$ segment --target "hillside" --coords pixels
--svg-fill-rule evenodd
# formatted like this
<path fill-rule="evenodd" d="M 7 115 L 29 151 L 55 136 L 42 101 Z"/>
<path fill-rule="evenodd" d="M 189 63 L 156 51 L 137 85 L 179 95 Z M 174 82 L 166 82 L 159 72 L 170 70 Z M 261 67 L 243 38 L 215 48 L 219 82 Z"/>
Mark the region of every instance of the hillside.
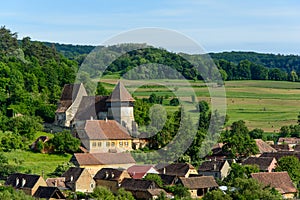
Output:
<path fill-rule="evenodd" d="M 220 53 L 208 53 L 214 61 L 218 68 L 223 70 L 222 75 L 224 80 L 270 80 L 297 81 L 300 74 L 300 56 L 294 55 L 283 55 L 267 54 L 252 52 L 224 52 Z M 124 54 L 119 59 L 114 61 L 109 68 L 106 73 L 118 73 L 123 74 L 127 72 L 128 70 L 140 65 L 152 63 L 162 64 L 170 66 L 174 68 L 184 75 L 185 78 L 201 80 L 203 78 L 198 74 L 196 72 L 196 68 L 192 67 L 191 64 L 198 68 L 199 64 L 204 63 L 205 56 L 201 55 L 189 55 L 180 53 L 178 54 L 167 51 L 163 49 L 151 48 L 147 48 L 142 50 L 138 50 Z M 55 47 L 57 51 L 58 51 L 70 59 L 75 60 L 80 64 L 82 63 L 87 54 L 93 50 L 95 46 L 83 45 L 75 45 L 52 43 L 45 42 L 45 44 L 50 47 Z M 126 47 L 119 45 L 120 46 L 100 47 L 102 49 L 109 55 L 119 56 L 126 51 Z M 187 63 L 184 58 L 188 58 L 192 63 Z M 134 44 L 128 44 L 124 46 L 134 46 Z M 92 73 L 92 77 L 97 75 Z M 200 67 L 206 67 L 205 64 Z M 159 71 L 163 70 L 157 69 Z"/>

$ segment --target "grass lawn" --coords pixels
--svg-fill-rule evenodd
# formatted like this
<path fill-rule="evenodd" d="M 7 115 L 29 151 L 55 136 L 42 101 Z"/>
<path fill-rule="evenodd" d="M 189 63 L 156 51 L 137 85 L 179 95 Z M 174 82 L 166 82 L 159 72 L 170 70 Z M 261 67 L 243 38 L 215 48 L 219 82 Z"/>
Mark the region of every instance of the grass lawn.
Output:
<path fill-rule="evenodd" d="M 45 179 L 46 177 L 47 179 L 47 174 L 53 172 L 58 165 L 61 164 L 68 162 L 70 160 L 71 156 L 70 154 L 64 155 L 44 154 L 40 153 L 36 153 L 29 151 L 15 150 L 17 151 L 7 152 L 3 152 L 4 155 L 9 159 L 9 163 L 14 164 L 19 164 L 21 168 L 20 168 L 19 172 L 41 175 L 43 175 Z"/>
<path fill-rule="evenodd" d="M 244 120 L 249 128 L 249 129 L 260 128 L 268 132 L 279 132 L 280 127 L 284 125 L 297 124 L 297 117 L 300 111 L 300 83 L 281 81 L 274 81 L 244 80 L 242 81 L 227 81 L 225 84 L 226 95 L 227 113 L 230 119 L 229 124 L 238 120 Z M 203 100 L 210 102 L 209 90 L 202 81 L 166 80 L 159 80 L 159 82 L 166 82 L 167 87 L 156 85 L 152 81 L 144 80 L 137 84 L 149 86 L 138 87 L 134 92 L 130 86 L 127 87 L 129 91 L 133 93 L 134 96 L 139 98 L 148 97 L 152 93 L 162 96 L 175 96 L 175 90 L 179 88 L 184 90 L 178 96 L 184 99 L 191 98 L 189 90 L 192 88 L 198 98 L 198 101 Z M 104 85 L 110 88 L 118 81 L 112 77 L 107 78 L 100 81 L 110 84 Z M 177 107 L 166 107 L 167 111 L 171 111 Z"/>

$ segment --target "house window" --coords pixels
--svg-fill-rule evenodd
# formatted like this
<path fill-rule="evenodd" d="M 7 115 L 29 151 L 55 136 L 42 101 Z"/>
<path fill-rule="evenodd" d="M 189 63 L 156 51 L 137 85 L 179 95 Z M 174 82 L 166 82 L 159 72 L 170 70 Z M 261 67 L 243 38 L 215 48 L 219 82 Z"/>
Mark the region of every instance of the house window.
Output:
<path fill-rule="evenodd" d="M 127 141 L 123 143 L 126 145 L 124 146 L 128 147 L 128 145 L 129 145 Z"/>
<path fill-rule="evenodd" d="M 96 142 L 92 142 L 92 147 L 96 147 Z"/>
<path fill-rule="evenodd" d="M 114 147 L 115 146 L 115 142 L 111 142 L 111 146 Z"/>
<path fill-rule="evenodd" d="M 98 147 L 101 147 L 102 146 L 102 142 L 98 142 Z"/>
<path fill-rule="evenodd" d="M 106 147 L 110 147 L 110 142 L 106 142 Z"/>
<path fill-rule="evenodd" d="M 121 147 L 123 146 L 123 142 L 121 140 L 119 143 L 120 148 Z"/>
<path fill-rule="evenodd" d="M 94 188 L 94 184 L 92 182 L 91 186 L 92 190 Z"/>

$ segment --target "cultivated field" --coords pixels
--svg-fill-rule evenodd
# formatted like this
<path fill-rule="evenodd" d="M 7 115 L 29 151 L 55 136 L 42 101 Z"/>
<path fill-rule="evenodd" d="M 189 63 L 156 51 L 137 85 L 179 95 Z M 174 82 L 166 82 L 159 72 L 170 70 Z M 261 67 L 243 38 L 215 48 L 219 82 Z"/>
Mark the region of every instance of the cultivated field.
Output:
<path fill-rule="evenodd" d="M 285 125 L 296 124 L 297 122 L 297 117 L 300 111 L 300 83 L 273 81 L 254 81 L 228 81 L 225 83 L 227 111 L 230 120 L 229 124 L 234 121 L 240 120 L 244 120 L 249 128 L 249 129 L 260 128 L 268 132 L 278 132 L 281 126 Z M 186 99 L 191 99 L 190 93 L 187 91 L 191 88 L 193 89 L 197 97 L 198 101 L 203 100 L 210 102 L 209 92 L 208 89 L 203 82 L 197 81 L 186 82 L 182 80 L 171 81 L 171 80 L 166 81 L 168 86 L 155 85 L 151 82 L 146 80 L 139 84 L 144 86 L 134 90 L 134 93 L 129 85 L 127 89 L 132 92 L 134 96 L 140 98 L 147 97 L 152 93 L 163 96 L 174 96 L 174 91 L 182 89 L 187 92 L 180 93 L 181 98 Z M 117 80 L 113 78 L 102 79 L 107 89 L 112 90 Z M 166 110 L 177 109 L 173 107 L 166 106 Z"/>

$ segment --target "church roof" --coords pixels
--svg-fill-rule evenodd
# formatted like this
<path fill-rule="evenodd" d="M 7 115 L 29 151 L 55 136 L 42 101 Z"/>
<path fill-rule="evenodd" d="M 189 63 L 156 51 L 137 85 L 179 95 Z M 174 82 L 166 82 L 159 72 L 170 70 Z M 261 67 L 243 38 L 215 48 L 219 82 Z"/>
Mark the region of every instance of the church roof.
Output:
<path fill-rule="evenodd" d="M 121 84 L 120 80 L 114 89 L 112 93 L 106 101 L 111 102 L 120 102 L 120 101 L 122 102 L 135 101 L 134 99 L 122 83 Z"/>

